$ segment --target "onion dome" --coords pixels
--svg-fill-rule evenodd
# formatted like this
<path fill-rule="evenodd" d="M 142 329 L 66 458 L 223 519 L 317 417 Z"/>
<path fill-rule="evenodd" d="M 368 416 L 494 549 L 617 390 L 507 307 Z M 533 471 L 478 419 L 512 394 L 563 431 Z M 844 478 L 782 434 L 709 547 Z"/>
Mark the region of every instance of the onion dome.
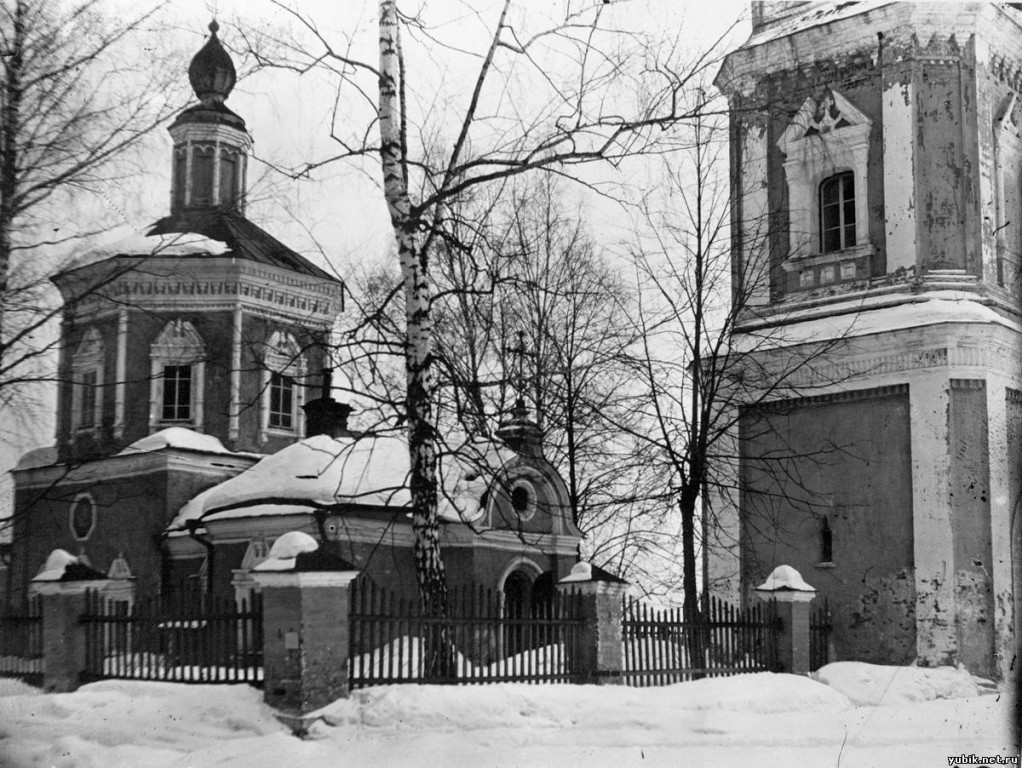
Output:
<path fill-rule="evenodd" d="M 209 24 L 210 36 L 207 42 L 194 57 L 189 65 L 188 74 L 191 85 L 200 101 L 205 105 L 223 103 L 235 85 L 237 77 L 233 61 L 218 39 L 217 34 L 219 26 L 215 20 Z"/>

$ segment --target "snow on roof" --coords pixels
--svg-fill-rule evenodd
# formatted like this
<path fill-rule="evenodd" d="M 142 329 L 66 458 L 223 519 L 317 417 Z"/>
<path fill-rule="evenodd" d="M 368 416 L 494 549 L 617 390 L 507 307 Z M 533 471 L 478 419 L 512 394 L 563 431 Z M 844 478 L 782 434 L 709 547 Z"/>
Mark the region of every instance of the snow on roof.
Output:
<path fill-rule="evenodd" d="M 1022 330 L 1019 326 L 978 300 L 976 294 L 956 291 L 931 292 L 923 301 L 917 296 L 897 294 L 871 298 L 858 304 L 845 314 L 834 314 L 813 318 L 821 309 L 794 311 L 784 319 L 789 325 L 779 328 L 771 327 L 764 331 L 753 330 L 749 342 L 756 348 L 789 345 L 845 337 L 859 337 L 878 333 L 946 323 L 968 323 L 995 324 Z M 834 312 L 834 307 L 826 307 L 826 311 Z"/>
<path fill-rule="evenodd" d="M 56 463 L 58 459 L 58 451 L 56 446 L 48 446 L 50 447 L 37 448 L 29 451 L 22 455 L 17 464 L 14 470 L 24 470 L 48 466 Z"/>
<path fill-rule="evenodd" d="M 199 433 L 183 427 L 170 427 L 138 440 L 132 443 L 122 450 L 119 455 L 123 455 L 142 452 L 151 452 L 171 448 L 182 449 L 212 453 L 225 454 L 232 453 L 215 437 Z"/>
<path fill-rule="evenodd" d="M 190 520 L 220 520 L 258 516 L 311 514 L 315 509 L 344 504 L 395 507 L 410 507 L 408 446 L 404 436 L 331 437 L 316 435 L 284 448 L 233 478 L 201 493 L 183 506 L 170 526 L 170 530 L 184 528 Z M 440 467 L 443 488 L 438 511 L 443 520 L 472 522 L 483 513 L 481 499 L 490 479 L 467 461 L 446 456 Z M 479 461 L 493 468 L 501 465 L 502 454 L 492 446 L 479 452 Z"/>
<path fill-rule="evenodd" d="M 770 9 L 771 16 L 778 20 L 765 23 L 751 35 L 743 48 L 753 47 L 774 39 L 786 36 L 810 27 L 825 24 L 865 12 L 889 3 L 874 0 L 865 2 L 822 2 L 771 4 Z M 789 6 L 792 10 L 786 11 L 784 6 Z"/>
<path fill-rule="evenodd" d="M 94 263 L 120 255 L 139 256 L 174 256 L 207 255 L 221 255 L 229 251 L 226 242 L 211 239 L 196 233 L 174 233 L 150 235 L 146 233 L 152 228 L 148 226 L 143 230 L 136 230 L 115 239 L 111 238 L 86 252 L 74 261 L 76 267 Z"/>

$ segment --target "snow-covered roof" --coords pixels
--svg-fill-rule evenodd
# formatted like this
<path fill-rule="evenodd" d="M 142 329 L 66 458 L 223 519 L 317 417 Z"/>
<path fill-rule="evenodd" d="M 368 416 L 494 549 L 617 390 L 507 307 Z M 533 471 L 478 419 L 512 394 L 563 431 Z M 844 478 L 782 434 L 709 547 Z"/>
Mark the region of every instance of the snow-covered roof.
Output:
<path fill-rule="evenodd" d="M 58 459 L 58 451 L 55 445 L 31 450 L 22 455 L 17 464 L 14 470 L 24 470 L 37 468 L 51 465 L 56 463 Z"/>
<path fill-rule="evenodd" d="M 232 453 L 215 437 L 199 433 L 183 427 L 170 427 L 135 441 L 123 449 L 118 455 L 124 455 L 143 452 L 153 452 L 170 448 L 222 454 Z"/>
<path fill-rule="evenodd" d="M 75 260 L 75 267 L 83 266 L 121 255 L 140 256 L 144 255 L 165 256 L 222 255 L 228 251 L 228 243 L 209 238 L 197 233 L 146 234 L 152 227 L 148 226 L 143 230 L 130 231 L 126 236 L 122 232 L 91 249 Z"/>
<path fill-rule="evenodd" d="M 315 509 L 345 504 L 391 507 L 410 507 L 408 445 L 403 436 L 340 437 L 335 439 L 325 435 L 316 435 L 284 448 L 233 478 L 203 492 L 183 506 L 170 526 L 170 530 L 185 528 L 191 519 L 207 521 L 256 516 L 309 514 Z M 489 480 L 469 462 L 447 457 L 440 465 L 442 492 L 439 505 L 442 518 L 452 521 L 473 521 L 483 513 L 480 502 Z M 500 454 L 494 449 L 480 455 L 480 460 L 493 468 L 500 466 Z"/>
<path fill-rule="evenodd" d="M 784 346 L 827 339 L 859 337 L 884 332 L 948 323 L 965 323 L 999 325 L 1019 329 L 1018 325 L 978 300 L 976 294 L 949 290 L 929 293 L 926 299 L 901 294 L 873 297 L 858 303 L 846 314 L 830 314 L 819 317 L 812 317 L 821 310 L 798 310 L 785 317 L 786 326 L 753 332 L 752 343 L 756 349 L 773 346 Z"/>

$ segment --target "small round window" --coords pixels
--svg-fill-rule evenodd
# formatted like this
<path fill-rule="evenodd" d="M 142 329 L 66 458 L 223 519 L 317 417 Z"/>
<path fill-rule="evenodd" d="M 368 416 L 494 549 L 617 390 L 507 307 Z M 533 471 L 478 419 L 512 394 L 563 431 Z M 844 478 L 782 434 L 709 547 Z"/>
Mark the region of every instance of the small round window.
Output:
<path fill-rule="evenodd" d="M 528 520 L 532 518 L 535 512 L 536 504 L 536 499 L 535 490 L 529 481 L 520 480 L 515 482 L 511 489 L 510 495 L 511 505 L 516 515 L 522 520 Z"/>
<path fill-rule="evenodd" d="M 87 496 L 76 498 L 71 507 L 70 516 L 70 524 L 75 540 L 82 541 L 87 540 L 91 534 L 95 524 L 95 506 L 91 498 Z"/>

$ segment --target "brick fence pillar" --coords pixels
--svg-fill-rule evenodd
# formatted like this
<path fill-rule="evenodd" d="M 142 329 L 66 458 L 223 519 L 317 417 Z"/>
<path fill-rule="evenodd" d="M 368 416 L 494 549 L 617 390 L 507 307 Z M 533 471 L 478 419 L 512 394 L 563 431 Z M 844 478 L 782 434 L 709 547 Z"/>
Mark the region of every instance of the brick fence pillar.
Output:
<path fill-rule="evenodd" d="M 622 642 L 622 600 L 628 588 L 627 582 L 591 564 L 582 562 L 575 565 L 569 575 L 558 582 L 557 589 L 563 595 L 578 595 L 580 616 L 583 622 L 577 644 L 569 643 L 566 649 L 566 662 L 579 683 L 603 685 L 608 684 L 621 684 L 624 665 Z"/>
<path fill-rule="evenodd" d="M 54 550 L 39 573 L 31 582 L 34 591 L 40 595 L 42 620 L 43 689 L 48 692 L 69 692 L 78 688 L 81 674 L 86 670 L 86 628 L 80 619 L 86 608 L 88 590 L 102 590 L 108 583 L 106 576 L 90 567 L 79 559 L 62 550 Z"/>
<path fill-rule="evenodd" d="M 263 633 L 264 701 L 287 714 L 303 715 L 348 695 L 350 584 L 360 573 L 340 558 L 320 550 L 312 537 L 300 532 L 291 532 L 278 539 L 271 548 L 268 559 L 254 569 L 252 575 L 261 589 L 263 600 Z"/>
<path fill-rule="evenodd" d="M 766 581 L 754 590 L 765 600 L 775 600 L 780 627 L 777 637 L 777 654 L 781 671 L 793 674 L 806 675 L 810 673 L 810 604 L 816 595 L 816 590 L 805 582 L 797 570 L 790 566 L 782 565 L 774 569 Z"/>

